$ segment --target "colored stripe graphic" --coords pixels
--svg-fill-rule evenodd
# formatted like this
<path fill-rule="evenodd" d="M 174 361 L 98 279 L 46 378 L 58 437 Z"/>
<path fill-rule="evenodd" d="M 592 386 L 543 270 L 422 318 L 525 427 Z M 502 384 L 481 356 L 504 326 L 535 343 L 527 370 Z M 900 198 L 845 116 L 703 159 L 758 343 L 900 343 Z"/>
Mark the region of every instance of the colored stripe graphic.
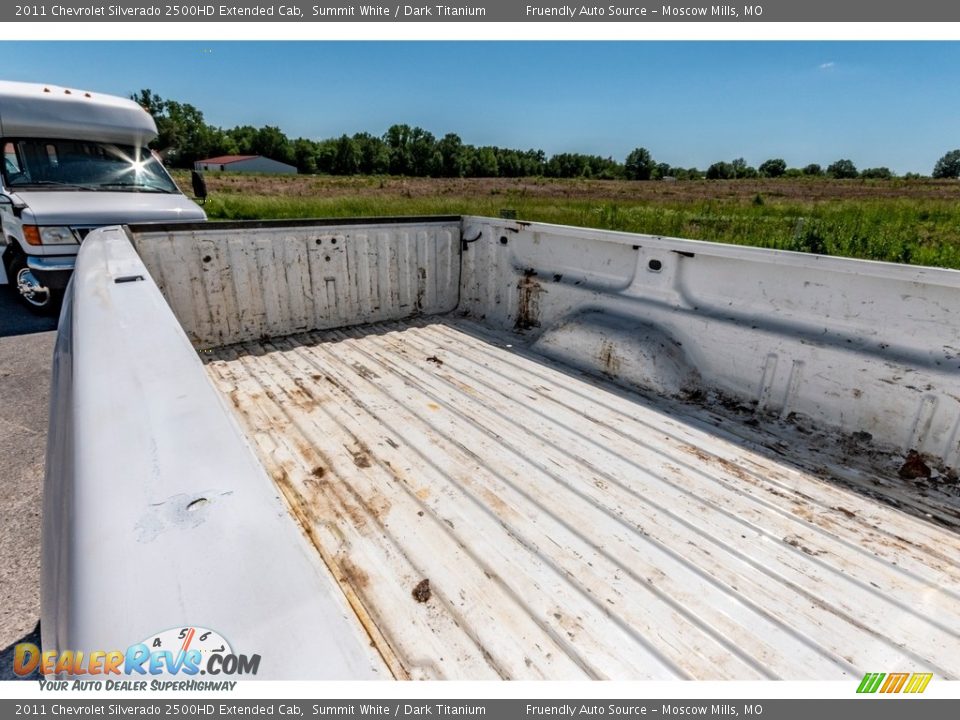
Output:
<path fill-rule="evenodd" d="M 923 693 L 933 676 L 933 673 L 866 673 L 863 677 L 856 692 L 862 694 L 870 694 L 878 692 L 886 694 L 905 693 Z"/>
<path fill-rule="evenodd" d="M 932 678 L 932 673 L 914 673 L 904 690 L 905 693 L 923 693 Z"/>
<path fill-rule="evenodd" d="M 866 673 L 857 690 L 857 693 L 872 693 L 876 692 L 885 676 L 885 673 Z"/>
<path fill-rule="evenodd" d="M 881 693 L 897 693 L 901 690 L 910 674 L 908 673 L 890 673 L 880 690 Z"/>

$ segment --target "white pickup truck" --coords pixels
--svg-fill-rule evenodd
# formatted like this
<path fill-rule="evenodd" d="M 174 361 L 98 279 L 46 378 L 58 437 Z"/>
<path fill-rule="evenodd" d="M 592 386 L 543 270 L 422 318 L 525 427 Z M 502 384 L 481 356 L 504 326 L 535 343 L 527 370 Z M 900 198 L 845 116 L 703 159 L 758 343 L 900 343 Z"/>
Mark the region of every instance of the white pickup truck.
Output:
<path fill-rule="evenodd" d="M 154 119 L 135 102 L 124 98 L 50 85 L 0 81 L 0 146 L 3 150 L 0 192 L 0 284 L 12 283 L 23 305 L 37 313 L 53 313 L 72 272 L 79 244 L 90 230 L 99 226 L 136 222 L 194 222 L 206 219 L 202 209 L 181 193 L 156 156 L 145 146 L 158 135 Z"/>
<path fill-rule="evenodd" d="M 173 628 L 207 628 L 237 651 L 260 655 L 259 678 L 829 679 L 858 681 L 868 671 L 933 673 L 934 678 L 960 679 L 960 272 L 477 217 L 105 227 L 86 237 L 63 310 L 57 342 L 45 495 L 42 635 L 44 648 L 122 648 Z"/>

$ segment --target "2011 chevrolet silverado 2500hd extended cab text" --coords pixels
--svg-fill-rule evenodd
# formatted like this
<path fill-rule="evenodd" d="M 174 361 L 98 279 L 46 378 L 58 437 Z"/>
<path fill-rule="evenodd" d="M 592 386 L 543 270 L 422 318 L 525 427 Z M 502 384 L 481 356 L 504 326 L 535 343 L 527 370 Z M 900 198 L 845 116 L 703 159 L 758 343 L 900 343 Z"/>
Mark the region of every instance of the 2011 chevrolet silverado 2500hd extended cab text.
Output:
<path fill-rule="evenodd" d="M 960 462 L 960 272 L 479 217 L 441 217 L 103 228 L 87 236 L 61 317 L 55 363 L 44 516 L 43 645 L 50 648 L 119 648 L 178 625 L 212 628 L 239 650 L 261 655 L 259 678 L 856 679 L 879 668 L 960 678 L 960 506 L 955 469 Z"/>

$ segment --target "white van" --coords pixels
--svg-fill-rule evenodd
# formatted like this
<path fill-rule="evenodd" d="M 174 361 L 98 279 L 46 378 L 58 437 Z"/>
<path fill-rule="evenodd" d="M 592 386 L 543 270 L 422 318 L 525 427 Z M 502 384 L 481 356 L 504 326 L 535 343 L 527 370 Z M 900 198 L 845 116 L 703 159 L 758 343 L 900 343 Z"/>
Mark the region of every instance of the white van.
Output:
<path fill-rule="evenodd" d="M 106 225 L 161 222 L 195 222 L 207 219 L 203 209 L 181 193 L 157 157 L 146 145 L 158 134 L 153 117 L 130 99 L 48 85 L 0 81 L 0 142 L 4 156 L 0 194 L 0 259 L 0 284 L 13 283 L 23 304 L 37 313 L 53 311 L 73 269 L 80 242 L 91 229 Z"/>

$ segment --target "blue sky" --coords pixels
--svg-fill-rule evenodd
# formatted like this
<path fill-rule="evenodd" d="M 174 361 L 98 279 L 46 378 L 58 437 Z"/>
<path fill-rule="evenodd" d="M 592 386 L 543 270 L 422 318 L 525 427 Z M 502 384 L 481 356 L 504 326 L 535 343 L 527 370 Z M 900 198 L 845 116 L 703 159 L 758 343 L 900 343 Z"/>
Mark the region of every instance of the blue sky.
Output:
<path fill-rule="evenodd" d="M 361 131 L 380 134 L 395 121 L 421 126 L 439 136 L 452 130 L 469 143 L 599 154 L 622 160 L 633 147 L 646 146 L 659 162 L 704 168 L 714 161 L 743 157 L 754 166 L 771 157 L 783 157 L 792 167 L 850 158 L 860 169 L 885 165 L 898 172 L 929 172 L 942 153 L 960 146 L 960 42 L 447 42 L 55 42 L 0 42 L 4 58 L 3 79 L 45 82 L 125 95 L 147 87 L 165 97 L 196 105 L 215 126 L 275 124 L 291 137 L 322 138 Z"/>

